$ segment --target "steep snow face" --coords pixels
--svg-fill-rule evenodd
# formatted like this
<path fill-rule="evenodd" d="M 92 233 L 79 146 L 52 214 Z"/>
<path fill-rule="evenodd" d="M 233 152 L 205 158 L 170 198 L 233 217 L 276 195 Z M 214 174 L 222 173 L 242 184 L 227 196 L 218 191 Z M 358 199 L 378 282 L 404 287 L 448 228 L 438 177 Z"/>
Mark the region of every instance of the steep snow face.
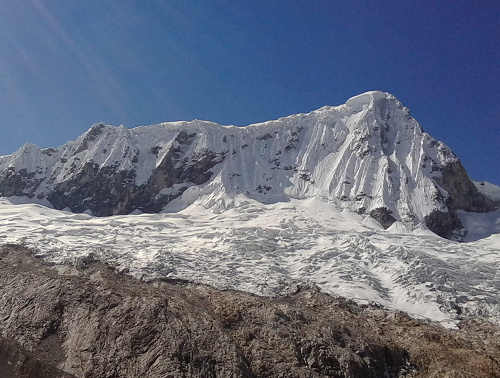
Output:
<path fill-rule="evenodd" d="M 216 212 L 223 212 L 234 207 L 234 198 L 239 194 L 266 204 L 296 199 L 317 198 L 361 214 L 370 215 L 386 228 L 397 222 L 412 228 L 424 224 L 442 236 L 450 238 L 459 236 L 462 225 L 455 212 L 455 207 L 470 211 L 487 211 L 493 208 L 471 183 L 456 157 L 449 148 L 427 135 L 397 99 L 388 93 L 373 91 L 349 99 L 345 105 L 334 107 L 327 106 L 307 114 L 299 114 L 245 127 L 224 126 L 204 121 L 166 123 L 129 129 L 98 124 L 93 127 L 74 142 L 70 142 L 57 149 L 38 150 L 34 145 L 26 145 L 12 155 L 0 157 L 0 193 L 6 196 L 27 196 L 34 201 L 44 201 L 59 209 L 68 208 L 75 212 L 90 212 L 96 215 L 126 214 L 135 211 L 149 212 L 178 211 L 196 202 Z M 462 177 L 459 185 L 449 177 Z M 462 200 L 462 193 L 475 200 Z"/>

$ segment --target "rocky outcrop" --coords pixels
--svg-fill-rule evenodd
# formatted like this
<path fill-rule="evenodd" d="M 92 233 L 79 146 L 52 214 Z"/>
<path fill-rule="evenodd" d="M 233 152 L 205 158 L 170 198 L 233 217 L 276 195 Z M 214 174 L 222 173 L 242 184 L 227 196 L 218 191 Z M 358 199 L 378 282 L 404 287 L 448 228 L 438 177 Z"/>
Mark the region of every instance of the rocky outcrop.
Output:
<path fill-rule="evenodd" d="M 23 196 L 25 195 L 31 198 L 34 198 L 34 193 L 40 184 L 45 179 L 35 179 L 36 173 L 34 172 L 29 172 L 25 168 L 18 171 L 11 167 L 0 174 L 0 192 L 4 196 L 8 197 L 13 196 Z"/>
<path fill-rule="evenodd" d="M 385 229 L 389 228 L 396 220 L 392 215 L 392 211 L 384 207 L 383 207 L 372 210 L 370 213 L 370 216 L 379 222 L 384 228 Z"/>
<path fill-rule="evenodd" d="M 443 238 L 461 240 L 463 239 L 467 232 L 457 214 L 456 210 L 460 210 L 483 213 L 492 211 L 498 208 L 498 203 L 490 199 L 479 191 L 469 178 L 466 171 L 459 160 L 455 160 L 435 170 L 440 173 L 433 178 L 439 186 L 446 191 L 446 198 L 437 188 L 436 195 L 447 207 L 447 211 L 434 210 L 425 217 L 425 225 L 432 231 Z"/>
<path fill-rule="evenodd" d="M 141 282 L 116 273 L 111 267 L 101 263 L 88 261 L 80 266 L 46 266 L 23 247 L 8 245 L 0 248 L 0 352 L 0 367 L 15 365 L 21 358 L 7 351 L 6 339 L 22 348 L 41 365 L 54 368 L 45 375 L 14 372 L 16 377 L 171 377 L 442 377 L 500 377 L 500 330 L 493 325 L 468 321 L 462 323 L 463 330 L 446 330 L 428 323 L 412 319 L 402 313 L 385 310 L 376 306 L 360 306 L 341 298 L 334 298 L 311 288 L 299 288 L 295 294 L 276 298 L 267 298 L 234 291 L 219 291 L 206 286 L 174 281 Z"/>
<path fill-rule="evenodd" d="M 456 212 L 451 210 L 447 212 L 437 211 L 439 210 L 434 210 L 433 212 L 425 217 L 425 222 L 427 227 L 432 231 L 443 238 L 450 239 L 453 237 L 460 240 L 464 235 L 460 232 L 464 232 L 462 223 Z"/>
<path fill-rule="evenodd" d="M 192 142 L 196 134 L 191 134 L 181 131 L 175 139 L 176 144 L 171 146 L 146 183 L 137 186 L 135 180 L 137 175 L 136 170 L 118 170 L 118 164 L 102 167 L 95 163 L 89 162 L 84 165 L 75 176 L 59 183 L 47 194 L 48 201 L 57 209 L 63 209 L 68 208 L 72 211 L 77 213 L 89 210 L 96 216 L 107 216 L 121 214 L 128 214 L 135 210 L 150 213 L 159 212 L 171 201 L 181 195 L 188 188 L 193 185 L 199 185 L 208 181 L 212 175 L 211 168 L 223 161 L 225 154 L 207 150 L 192 156 L 186 156 L 185 152 Z M 93 127 L 77 150 L 81 152 L 87 148 L 87 144 L 99 134 L 92 131 L 103 129 Z M 179 185 L 176 189 L 163 194 L 162 189 L 173 187 Z M 158 154 L 158 150 L 150 152 Z"/>
<path fill-rule="evenodd" d="M 480 192 L 469 178 L 466 171 L 459 160 L 457 160 L 446 164 L 441 170 L 442 176 L 436 176 L 435 179 L 438 184 L 449 194 L 448 201 L 448 206 L 452 209 L 457 209 L 472 212 L 489 212 L 495 210 L 498 204 L 493 201 Z"/>

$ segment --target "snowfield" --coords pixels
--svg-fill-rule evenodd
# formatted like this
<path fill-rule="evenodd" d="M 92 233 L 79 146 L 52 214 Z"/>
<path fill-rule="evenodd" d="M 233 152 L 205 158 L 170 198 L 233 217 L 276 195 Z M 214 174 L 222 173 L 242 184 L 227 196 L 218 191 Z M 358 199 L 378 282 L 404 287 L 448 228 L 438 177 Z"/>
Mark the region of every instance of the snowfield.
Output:
<path fill-rule="evenodd" d="M 354 299 L 359 302 L 376 302 L 388 307 L 437 321 L 451 328 L 461 316 L 482 315 L 496 322 L 500 321 L 500 235 L 496 234 L 474 242 L 460 243 L 440 238 L 424 228 L 410 230 L 398 221 L 386 231 L 374 220 L 326 202 L 313 199 L 288 201 L 267 205 L 240 195 L 233 199 L 235 207 L 219 214 L 205 208 L 203 196 L 179 213 L 145 214 L 101 217 L 56 210 L 35 204 L 12 204 L 23 202 L 22 198 L 0 199 L 0 243 L 24 243 L 58 269 L 68 269 L 66 263 L 84 264 L 93 259 L 105 260 L 122 272 L 127 272 L 140 279 L 163 277 L 205 283 L 221 289 L 235 289 L 270 296 L 296 291 L 299 285 L 316 285 L 325 292 Z M 500 225 L 500 211 L 488 214 L 474 214 L 474 218 L 496 217 L 495 224 Z"/>

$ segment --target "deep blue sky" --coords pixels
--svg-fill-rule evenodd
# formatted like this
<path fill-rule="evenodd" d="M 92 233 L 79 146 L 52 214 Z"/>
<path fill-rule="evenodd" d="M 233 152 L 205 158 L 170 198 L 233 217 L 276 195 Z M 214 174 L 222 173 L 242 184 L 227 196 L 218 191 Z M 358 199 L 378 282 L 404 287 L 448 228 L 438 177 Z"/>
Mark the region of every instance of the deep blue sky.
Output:
<path fill-rule="evenodd" d="M 20 1 L 0 0 L 0 155 L 11 153 L 29 141 L 42 147 L 57 146 L 76 138 L 96 122 L 132 127 L 168 121 L 202 119 L 224 124 L 244 125 L 313 110 L 325 105 L 338 105 L 355 95 L 373 89 L 391 92 L 406 106 L 428 134 L 452 147 L 472 178 L 500 184 L 500 1 L 496 0 L 287 0 L 100 0 L 26 0 Z"/>

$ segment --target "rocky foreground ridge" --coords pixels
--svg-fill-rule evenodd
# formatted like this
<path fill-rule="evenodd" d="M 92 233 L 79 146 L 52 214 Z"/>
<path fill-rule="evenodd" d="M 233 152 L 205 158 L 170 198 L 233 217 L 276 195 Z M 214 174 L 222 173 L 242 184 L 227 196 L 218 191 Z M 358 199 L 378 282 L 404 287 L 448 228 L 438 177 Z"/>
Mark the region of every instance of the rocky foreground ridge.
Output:
<path fill-rule="evenodd" d="M 25 196 L 32 201 L 78 213 L 89 212 L 98 217 L 135 212 L 175 212 L 198 200 L 217 213 L 233 208 L 235 195 L 241 194 L 264 203 L 273 203 L 292 199 L 319 198 L 375 219 L 385 228 L 399 221 L 409 228 L 424 225 L 442 237 L 460 240 L 466 232 L 456 210 L 472 212 L 490 212 L 500 205 L 481 194 L 470 180 L 459 160 L 447 146 L 429 136 L 396 98 L 388 93 L 373 91 L 349 99 L 345 105 L 322 108 L 307 114 L 299 114 L 245 127 L 223 126 L 206 121 L 175 122 L 130 129 L 97 124 L 77 139 L 58 148 L 39 149 L 29 143 L 11 155 L 0 157 L 0 197 Z"/>
<path fill-rule="evenodd" d="M 5 244 L 0 250 L 0 373 L 3 378 L 142 377 L 413 377 L 500 377 L 500 329 L 488 323 L 471 320 L 461 322 L 459 330 L 449 330 L 374 306 L 359 306 L 345 299 L 331 297 L 312 288 L 303 288 L 294 294 L 272 299 L 234 291 L 219 291 L 206 286 L 174 281 L 143 282 L 118 274 L 105 264 L 88 262 L 79 267 L 67 266 L 49 267 L 24 247 Z"/>

